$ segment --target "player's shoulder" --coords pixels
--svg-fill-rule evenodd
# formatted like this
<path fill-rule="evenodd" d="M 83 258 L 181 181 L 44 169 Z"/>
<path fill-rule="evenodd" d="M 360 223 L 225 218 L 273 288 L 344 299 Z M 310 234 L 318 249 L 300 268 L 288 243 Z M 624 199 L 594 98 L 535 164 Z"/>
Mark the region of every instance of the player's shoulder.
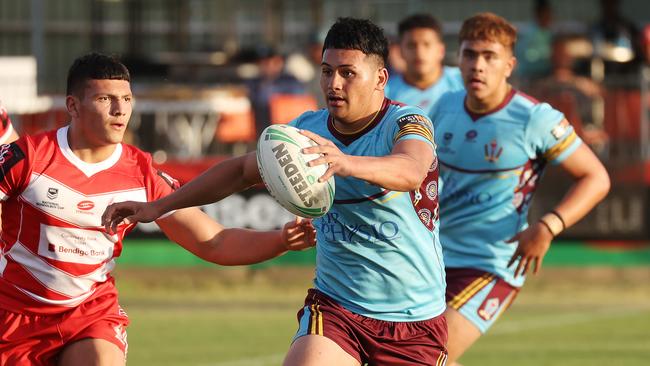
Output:
<path fill-rule="evenodd" d="M 297 128 L 313 130 L 311 129 L 315 127 L 323 126 L 327 120 L 329 114 L 328 113 L 327 109 L 321 109 L 314 111 L 307 111 L 303 113 L 289 124 Z"/>
<path fill-rule="evenodd" d="M 513 115 L 516 119 L 526 123 L 534 123 L 542 121 L 558 122 L 556 121 L 561 118 L 562 114 L 547 103 L 542 102 L 531 96 L 523 92 L 517 90 L 508 106 L 509 114 Z"/>
<path fill-rule="evenodd" d="M 126 143 L 122 143 L 122 155 L 121 160 L 127 160 L 137 165 L 142 167 L 147 168 L 152 165 L 152 159 L 151 154 L 140 149 L 132 145 Z"/>
<path fill-rule="evenodd" d="M 412 115 L 421 115 L 426 117 L 426 113 L 419 107 L 405 104 L 397 101 L 388 100 L 386 114 L 386 118 L 395 120 L 405 116 Z"/>

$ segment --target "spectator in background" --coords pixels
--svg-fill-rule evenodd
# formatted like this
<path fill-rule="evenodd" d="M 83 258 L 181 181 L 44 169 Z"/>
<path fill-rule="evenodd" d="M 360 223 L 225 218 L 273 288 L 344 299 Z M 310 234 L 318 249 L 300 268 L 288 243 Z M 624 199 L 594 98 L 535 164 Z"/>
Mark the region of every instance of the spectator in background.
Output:
<path fill-rule="evenodd" d="M 590 78 L 578 75 L 574 71 L 575 58 L 572 45 L 579 47 L 580 38 L 564 36 L 554 38 L 551 57 L 552 65 L 551 75 L 539 81 L 533 89 L 536 97 L 554 106 L 564 114 L 568 120 L 572 121 L 578 135 L 600 155 L 605 152 L 607 146 L 608 138 L 603 129 L 603 99 L 604 91 L 601 85 Z"/>
<path fill-rule="evenodd" d="M 274 47 L 260 47 L 257 56 L 258 57 L 257 64 L 259 71 L 259 75 L 248 83 L 249 96 L 253 107 L 257 132 L 258 136 L 263 129 L 271 123 L 270 110 L 270 101 L 273 95 L 278 94 L 305 94 L 305 87 L 293 76 L 285 72 L 285 58 Z"/>
<path fill-rule="evenodd" d="M 326 107 L 326 103 L 321 91 L 320 84 L 321 65 L 324 34 L 315 31 L 310 34 L 305 53 L 293 53 L 287 58 L 286 65 L 287 72 L 291 74 L 304 84 L 307 93 L 314 98 L 319 109 Z"/>
<path fill-rule="evenodd" d="M 549 0 L 535 0 L 534 11 L 534 22 L 523 29 L 520 33 L 518 42 L 515 51 L 518 64 L 515 76 L 519 78 L 521 82 L 548 76 L 551 70 L 551 45 L 553 35 L 551 29 L 553 14 Z"/>
<path fill-rule="evenodd" d="M 620 11 L 621 0 L 600 0 L 600 20 L 592 27 L 591 34 L 595 55 L 603 59 L 605 63 L 605 75 L 637 75 L 642 58 L 641 36 L 639 31 L 635 24 L 625 18 Z"/>
<path fill-rule="evenodd" d="M 449 91 L 463 90 L 463 82 L 458 68 L 443 66 L 443 61 L 445 54 L 445 46 L 442 39 L 442 31 L 439 22 L 429 14 L 416 14 L 403 19 L 398 26 L 399 43 L 401 54 L 406 63 L 403 75 L 390 75 L 386 91 L 387 98 L 407 104 L 420 107 L 428 115 L 440 96 Z"/>

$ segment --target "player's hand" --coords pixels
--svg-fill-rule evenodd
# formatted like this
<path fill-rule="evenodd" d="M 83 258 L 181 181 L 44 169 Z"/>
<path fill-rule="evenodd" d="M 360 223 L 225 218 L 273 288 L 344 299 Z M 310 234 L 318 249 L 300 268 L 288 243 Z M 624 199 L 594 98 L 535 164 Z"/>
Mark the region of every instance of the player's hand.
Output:
<path fill-rule="evenodd" d="M 310 131 L 305 130 L 301 130 L 300 133 L 316 142 L 319 145 L 302 149 L 302 153 L 307 154 L 321 154 L 322 156 L 308 162 L 308 166 L 312 167 L 318 165 L 327 164 L 328 168 L 324 174 L 324 175 L 319 178 L 319 182 L 327 181 L 329 178 L 335 174 L 342 177 L 346 177 L 351 175 L 353 169 L 350 156 L 343 153 L 333 142 L 318 135 Z"/>
<path fill-rule="evenodd" d="M 312 223 L 312 220 L 299 217 L 296 217 L 296 219 L 285 224 L 282 231 L 282 239 L 287 250 L 298 251 L 313 247 L 316 243 L 316 233 L 315 228 Z"/>
<path fill-rule="evenodd" d="M 516 262 L 518 262 L 514 274 L 515 278 L 519 275 L 526 275 L 532 266 L 533 273 L 537 274 L 541 268 L 544 257 L 550 247 L 553 237 L 546 227 L 542 224 L 537 222 L 519 233 L 506 242 L 511 243 L 519 242 L 517 248 L 507 265 L 509 267 Z"/>
<path fill-rule="evenodd" d="M 151 203 L 131 201 L 124 201 L 126 202 L 113 203 L 106 208 L 102 216 L 102 224 L 110 235 L 117 232 L 117 227 L 120 225 L 125 225 L 134 224 L 138 222 L 151 222 L 159 218 L 160 214 Z"/>

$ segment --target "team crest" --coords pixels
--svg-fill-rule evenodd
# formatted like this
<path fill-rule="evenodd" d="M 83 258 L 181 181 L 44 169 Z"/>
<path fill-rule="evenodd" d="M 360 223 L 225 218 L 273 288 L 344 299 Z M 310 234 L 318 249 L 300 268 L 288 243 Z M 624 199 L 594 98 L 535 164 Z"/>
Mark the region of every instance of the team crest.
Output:
<path fill-rule="evenodd" d="M 485 158 L 488 162 L 492 163 L 496 163 L 499 159 L 503 151 L 503 147 L 499 146 L 496 140 L 492 140 L 489 144 L 485 144 L 484 146 Z"/>
<path fill-rule="evenodd" d="M 478 315 L 483 319 L 487 321 L 491 320 L 494 315 L 495 315 L 499 308 L 500 302 L 498 298 L 493 298 L 486 300 L 483 306 L 483 307 L 478 310 Z"/>

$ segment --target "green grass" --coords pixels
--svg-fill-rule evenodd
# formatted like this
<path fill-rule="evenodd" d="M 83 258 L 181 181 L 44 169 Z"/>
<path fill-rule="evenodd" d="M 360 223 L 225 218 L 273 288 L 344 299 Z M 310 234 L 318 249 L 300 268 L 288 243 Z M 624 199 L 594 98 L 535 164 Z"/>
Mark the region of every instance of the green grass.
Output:
<path fill-rule="evenodd" d="M 301 305 L 313 271 L 305 268 L 226 269 L 204 268 L 173 269 L 127 267 L 115 272 L 122 301 L 132 322 L 128 332 L 130 365 L 236 366 L 279 365 L 297 327 L 295 315 Z M 647 365 L 650 358 L 650 290 L 648 283 L 650 268 L 546 268 L 541 276 L 531 279 L 512 307 L 497 323 L 460 361 L 466 366 L 516 365 L 533 366 L 614 365 Z"/>

